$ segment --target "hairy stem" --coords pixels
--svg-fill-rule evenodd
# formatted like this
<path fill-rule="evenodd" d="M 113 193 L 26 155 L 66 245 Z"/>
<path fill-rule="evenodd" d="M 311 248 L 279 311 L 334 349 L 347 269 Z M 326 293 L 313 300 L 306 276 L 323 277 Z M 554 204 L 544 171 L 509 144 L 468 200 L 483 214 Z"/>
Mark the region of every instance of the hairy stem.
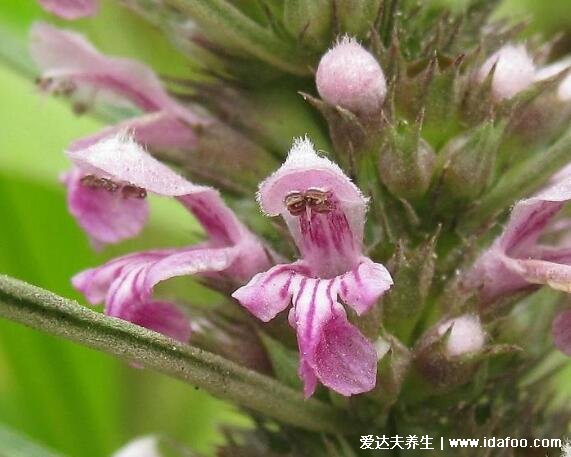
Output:
<path fill-rule="evenodd" d="M 268 377 L 242 367 L 221 357 L 192 346 L 182 344 L 156 333 L 124 321 L 106 316 L 88 309 L 71 300 L 60 297 L 50 292 L 4 275 L 0 275 L 0 316 L 114 355 L 126 360 L 180 379 L 204 389 L 213 395 L 258 412 L 282 422 L 315 431 L 336 433 L 348 431 L 342 412 L 315 399 L 304 400 L 301 394 Z"/>

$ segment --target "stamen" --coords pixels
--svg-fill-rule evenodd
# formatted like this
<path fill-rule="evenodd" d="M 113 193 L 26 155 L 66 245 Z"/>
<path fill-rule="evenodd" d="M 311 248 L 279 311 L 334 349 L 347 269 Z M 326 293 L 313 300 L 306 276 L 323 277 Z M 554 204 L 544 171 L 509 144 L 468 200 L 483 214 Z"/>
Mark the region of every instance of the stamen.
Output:
<path fill-rule="evenodd" d="M 292 192 L 286 196 L 284 203 L 292 216 L 300 216 L 306 212 L 309 218 L 311 211 L 322 214 L 329 213 L 333 208 L 330 200 L 331 194 L 329 192 L 314 188 L 310 188 L 304 192 L 300 192 L 296 191 Z"/>
<path fill-rule="evenodd" d="M 319 189 L 311 188 L 306 191 L 304 196 L 307 206 L 313 211 L 320 213 L 329 213 L 332 209 L 332 205 L 329 199 L 330 193 Z"/>
<path fill-rule="evenodd" d="M 295 216 L 299 216 L 304 213 L 306 208 L 306 204 L 304 196 L 301 192 L 292 192 L 286 196 L 284 200 L 284 203 L 291 215 Z"/>
<path fill-rule="evenodd" d="M 147 193 L 146 189 L 132 185 L 126 185 L 122 187 L 121 192 L 123 197 L 126 198 L 133 198 L 142 199 L 146 198 L 147 194 Z"/>
<path fill-rule="evenodd" d="M 82 185 L 92 188 L 99 189 L 103 189 L 107 191 L 113 193 L 119 189 L 120 185 L 111 180 L 107 178 L 101 178 L 94 175 L 87 175 L 82 177 L 80 181 Z"/>

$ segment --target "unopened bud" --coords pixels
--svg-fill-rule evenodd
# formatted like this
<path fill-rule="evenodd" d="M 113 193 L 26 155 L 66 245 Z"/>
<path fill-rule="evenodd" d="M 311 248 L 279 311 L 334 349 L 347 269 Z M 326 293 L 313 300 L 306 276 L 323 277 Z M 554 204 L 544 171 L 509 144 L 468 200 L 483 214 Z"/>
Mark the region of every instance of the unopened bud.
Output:
<path fill-rule="evenodd" d="M 443 337 L 449 332 L 446 341 L 446 352 L 449 357 L 458 357 L 467 354 L 477 353 L 484 347 L 486 336 L 478 316 L 474 315 L 464 315 L 457 318 L 452 319 L 440 324 L 437 330 L 438 336 Z"/>
<path fill-rule="evenodd" d="M 480 195 L 488 186 L 493 175 L 497 154 L 503 131 L 503 126 L 496 126 L 491 122 L 487 122 L 466 136 L 452 139 L 445 147 L 442 156 L 444 160 L 442 181 L 446 191 L 446 195 L 456 200 L 470 200 Z"/>
<path fill-rule="evenodd" d="M 427 332 L 420 340 L 415 349 L 415 365 L 418 371 L 426 381 L 438 391 L 442 391 L 462 385 L 468 382 L 474 374 L 481 362 L 486 340 L 486 334 L 479 319 L 476 315 L 468 314 L 439 323 Z"/>
<path fill-rule="evenodd" d="M 492 83 L 492 91 L 495 98 L 499 100 L 510 98 L 531 86 L 535 80 L 536 68 L 532 59 L 528 53 L 524 45 L 505 45 L 487 59 L 479 70 L 477 78 L 480 83 L 484 82 L 490 75 L 493 70 Z"/>
<path fill-rule="evenodd" d="M 424 194 L 430 185 L 433 173 L 435 160 L 435 153 L 429 144 L 419 136 L 417 128 L 391 128 L 387 130 L 385 140 L 381 147 L 379 159 L 379 174 L 382 181 L 392 194 L 398 197 L 407 199 L 420 197 Z"/>
<path fill-rule="evenodd" d="M 380 112 L 387 90 L 385 78 L 382 70 L 376 58 L 353 38 L 345 37 L 331 49 L 321 58 L 316 75 L 316 83 L 319 94 L 328 104 L 344 108 L 356 114 L 365 115 L 370 115 Z"/>
<path fill-rule="evenodd" d="M 333 7 L 332 0 L 285 0 L 284 7 L 284 25 L 289 32 L 304 45 L 319 50 L 327 47 L 331 35 L 333 18 Z"/>

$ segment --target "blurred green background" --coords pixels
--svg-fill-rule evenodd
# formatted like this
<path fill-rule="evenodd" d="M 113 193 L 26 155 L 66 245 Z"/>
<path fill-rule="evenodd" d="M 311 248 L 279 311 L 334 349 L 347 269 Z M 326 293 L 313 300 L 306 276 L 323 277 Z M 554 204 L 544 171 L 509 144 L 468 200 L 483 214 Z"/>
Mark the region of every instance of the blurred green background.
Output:
<path fill-rule="evenodd" d="M 102 126 L 94 119 L 74 117 L 65 103 L 39 95 L 31 81 L 26 53 L 26 36 L 31 22 L 41 19 L 64 25 L 41 11 L 34 0 L 1 0 L 0 5 L 0 170 L 0 272 L 10 274 L 69 297 L 80 298 L 70 286 L 69 279 L 76 272 L 102 262 L 112 256 L 135 249 L 181 244 L 189 240 L 195 228 L 191 219 L 168 202 L 153 202 L 152 220 L 141 240 L 97 253 L 91 250 L 84 235 L 66 211 L 64 190 L 58 183 L 58 175 L 68 167 L 62 151 L 73 139 L 98 130 Z M 8 426 L 65 455 L 76 457 L 104 457 L 132 438 L 149 433 L 163 433 L 182 441 L 194 449 L 209 452 L 220 438 L 216 431 L 216 423 L 238 420 L 232 408 L 191 387 L 151 372 L 130 368 L 112 358 L 1 320 L 0 325 L 0 428 Z M 186 75 L 193 66 L 176 53 L 159 33 L 111 1 L 106 1 L 98 18 L 64 24 L 82 31 L 104 52 L 135 57 L 152 65 L 162 73 Z M 531 18 L 531 30 L 551 35 L 571 26 L 570 0 L 507 0 L 501 8 L 501 13 Z M 463 0 L 433 0 L 460 5 Z M 194 302 L 202 299 L 199 291 L 194 291 Z"/>

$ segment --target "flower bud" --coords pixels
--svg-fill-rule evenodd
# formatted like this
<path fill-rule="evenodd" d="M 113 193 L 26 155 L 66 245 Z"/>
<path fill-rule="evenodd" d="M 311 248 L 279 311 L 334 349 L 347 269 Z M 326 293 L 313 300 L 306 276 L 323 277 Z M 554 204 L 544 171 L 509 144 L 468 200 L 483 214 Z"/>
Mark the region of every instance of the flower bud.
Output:
<path fill-rule="evenodd" d="M 412 129 L 406 128 L 388 128 L 385 140 L 381 147 L 379 161 L 379 174 L 382 181 L 392 194 L 398 197 L 408 199 L 420 197 L 424 194 L 430 185 L 434 169 L 435 157 L 434 151 L 428 143 L 419 136 L 418 125 Z"/>
<path fill-rule="evenodd" d="M 320 50 L 327 47 L 332 30 L 333 12 L 333 7 L 332 0 L 285 0 L 284 7 L 284 24 L 286 28 L 295 38 L 299 40 L 305 45 L 314 49 Z"/>
<path fill-rule="evenodd" d="M 480 364 L 486 340 L 486 334 L 477 315 L 466 314 L 437 324 L 422 337 L 415 349 L 415 366 L 423 378 L 437 391 L 447 390 L 467 383 L 474 374 Z"/>
<path fill-rule="evenodd" d="M 442 180 L 447 195 L 455 200 L 469 200 L 478 197 L 488 185 L 493 174 L 497 154 L 503 131 L 503 127 L 494 126 L 492 122 L 486 122 L 466 136 L 452 139 L 445 147 L 442 156 L 444 160 Z"/>
<path fill-rule="evenodd" d="M 380 112 L 387 90 L 385 78 L 382 70 L 375 57 L 357 42 L 354 38 L 345 37 L 339 42 L 322 57 L 316 73 L 316 83 L 319 94 L 328 104 L 341 107 L 360 115 L 370 115 Z"/>
<path fill-rule="evenodd" d="M 485 344 L 486 336 L 479 319 L 476 315 L 464 315 L 457 318 L 449 320 L 439 325 L 437 330 L 438 336 L 443 337 L 448 333 L 445 346 L 446 354 L 450 357 L 459 357 L 466 354 L 476 353 L 482 350 Z"/>
<path fill-rule="evenodd" d="M 390 293 L 383 301 L 383 322 L 385 327 L 390 329 L 395 336 L 403 341 L 408 341 L 415 328 L 419 318 L 423 314 L 434 275 L 436 256 L 435 250 L 438 236 L 434 235 L 425 241 L 413 247 L 406 246 L 403 242 L 397 243 L 395 253 L 389 264 L 395 283 Z"/>
<path fill-rule="evenodd" d="M 535 78 L 536 69 L 533 61 L 531 57 L 528 53 L 524 45 L 505 45 L 486 60 L 480 69 L 477 76 L 478 81 L 482 84 L 491 74 L 492 80 L 492 90 L 494 97 L 498 100 L 510 98 L 531 86 Z"/>

